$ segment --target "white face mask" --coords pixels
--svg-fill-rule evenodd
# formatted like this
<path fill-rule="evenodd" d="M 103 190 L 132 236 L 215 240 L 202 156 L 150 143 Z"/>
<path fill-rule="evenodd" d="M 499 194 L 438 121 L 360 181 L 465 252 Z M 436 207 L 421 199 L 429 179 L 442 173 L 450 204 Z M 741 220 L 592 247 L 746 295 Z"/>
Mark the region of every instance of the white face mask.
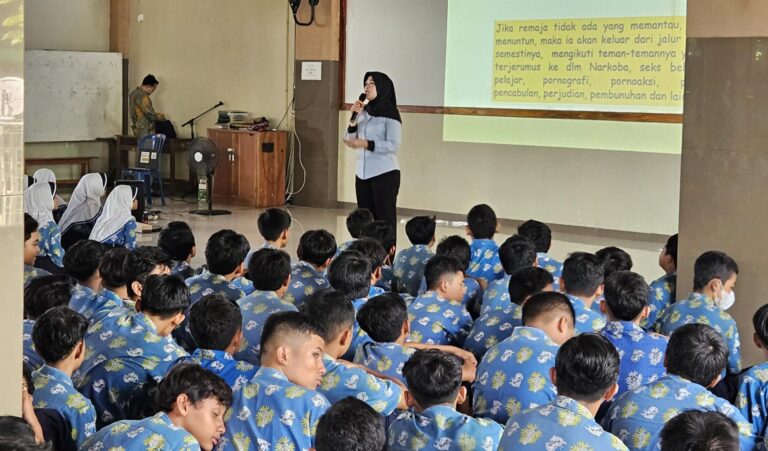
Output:
<path fill-rule="evenodd" d="M 723 310 L 727 310 L 734 305 L 735 301 L 735 291 L 727 292 L 723 289 L 721 289 L 719 303 L 719 307 Z"/>

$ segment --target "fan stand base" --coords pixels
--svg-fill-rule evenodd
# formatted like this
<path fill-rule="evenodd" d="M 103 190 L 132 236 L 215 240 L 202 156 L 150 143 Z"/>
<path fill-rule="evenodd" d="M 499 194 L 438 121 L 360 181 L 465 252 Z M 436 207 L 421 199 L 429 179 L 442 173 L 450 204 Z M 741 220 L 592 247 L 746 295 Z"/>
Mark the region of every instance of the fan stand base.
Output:
<path fill-rule="evenodd" d="M 217 209 L 210 210 L 207 209 L 203 210 L 194 210 L 190 211 L 190 214 L 193 214 L 205 216 L 212 216 L 227 215 L 231 214 L 231 212 L 227 210 L 215 210 Z"/>

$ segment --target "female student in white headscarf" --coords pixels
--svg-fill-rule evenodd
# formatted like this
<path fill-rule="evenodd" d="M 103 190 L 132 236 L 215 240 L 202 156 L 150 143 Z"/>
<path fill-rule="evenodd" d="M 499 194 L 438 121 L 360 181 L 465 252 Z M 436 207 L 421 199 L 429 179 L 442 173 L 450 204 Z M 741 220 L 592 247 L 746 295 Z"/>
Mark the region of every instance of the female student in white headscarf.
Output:
<path fill-rule="evenodd" d="M 58 223 L 63 214 L 66 210 L 67 206 L 67 202 L 58 195 L 58 187 L 55 173 L 51 170 L 46 168 L 41 168 L 34 172 L 33 177 L 35 183 L 49 183 L 53 185 L 54 197 L 56 201 L 56 207 L 53 212 L 54 221 Z"/>
<path fill-rule="evenodd" d="M 61 235 L 60 230 L 53 217 L 53 211 L 56 207 L 56 202 L 54 197 L 55 187 L 51 184 L 38 182 L 30 186 L 24 193 L 24 212 L 28 214 L 38 222 L 40 255 L 35 259 L 35 266 L 52 273 L 62 273 L 64 250 L 61 245 Z"/>
<path fill-rule="evenodd" d="M 101 198 L 105 193 L 107 182 L 106 174 L 90 173 L 81 178 L 71 196 L 66 210 L 59 221 L 59 226 L 62 232 L 62 247 L 66 250 L 81 239 L 88 239 L 96 221 L 102 210 Z"/>
<path fill-rule="evenodd" d="M 136 197 L 137 188 L 126 185 L 118 185 L 110 193 L 105 203 L 101 214 L 97 220 L 90 235 L 90 239 L 115 247 L 124 247 L 130 250 L 134 250 L 136 246 L 136 237 L 137 223 L 131 212 L 137 205 Z"/>

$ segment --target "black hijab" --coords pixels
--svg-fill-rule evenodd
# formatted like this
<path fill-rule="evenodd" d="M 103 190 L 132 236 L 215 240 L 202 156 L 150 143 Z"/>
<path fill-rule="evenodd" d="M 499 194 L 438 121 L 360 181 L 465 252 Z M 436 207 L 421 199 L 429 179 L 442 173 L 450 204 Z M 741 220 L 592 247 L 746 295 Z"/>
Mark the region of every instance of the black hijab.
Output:
<path fill-rule="evenodd" d="M 364 84 L 369 77 L 372 77 L 376 87 L 377 93 L 377 97 L 368 103 L 365 107 L 366 112 L 371 116 L 376 117 L 384 117 L 392 119 L 402 123 L 401 117 L 397 107 L 395 89 L 392 80 L 386 74 L 379 72 L 367 72 L 364 77 Z"/>

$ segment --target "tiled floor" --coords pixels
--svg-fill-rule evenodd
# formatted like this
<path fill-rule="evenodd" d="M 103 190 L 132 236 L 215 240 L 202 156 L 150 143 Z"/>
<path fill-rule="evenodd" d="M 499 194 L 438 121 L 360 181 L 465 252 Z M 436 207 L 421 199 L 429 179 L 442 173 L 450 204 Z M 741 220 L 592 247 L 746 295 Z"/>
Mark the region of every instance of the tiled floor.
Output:
<path fill-rule="evenodd" d="M 231 228 L 246 236 L 253 247 L 261 245 L 262 241 L 257 229 L 257 217 L 262 210 L 244 207 L 216 205 L 217 209 L 229 209 L 233 215 L 207 217 L 189 214 L 189 210 L 198 208 L 196 203 L 188 203 L 178 200 L 169 200 L 167 206 L 161 208 L 162 212 L 158 225 L 163 225 L 172 220 L 183 220 L 190 224 L 195 235 L 198 247 L 197 255 L 193 260 L 194 267 L 205 262 L 204 254 L 205 242 L 212 233 L 224 228 Z M 584 251 L 593 252 L 603 247 L 614 245 L 620 247 L 631 255 L 634 263 L 634 269 L 650 282 L 663 274 L 657 263 L 658 253 L 665 243 L 661 241 L 643 241 L 611 238 L 607 235 L 601 236 L 600 231 L 588 235 L 574 234 L 554 234 L 551 255 L 561 261 L 572 251 Z M 321 209 L 289 206 L 288 210 L 293 217 L 290 240 L 287 250 L 295 260 L 296 249 L 300 236 L 307 230 L 323 228 L 334 234 L 339 243 L 350 239 L 344 221 L 349 210 Z M 452 234 L 464 234 L 464 226 L 444 221 L 437 228 L 437 239 Z M 401 217 L 398 232 L 398 250 L 410 245 L 404 230 L 406 217 Z M 157 233 L 139 235 L 139 245 L 148 245 L 157 243 Z M 495 238 L 499 244 L 516 230 L 502 228 L 501 233 Z"/>

